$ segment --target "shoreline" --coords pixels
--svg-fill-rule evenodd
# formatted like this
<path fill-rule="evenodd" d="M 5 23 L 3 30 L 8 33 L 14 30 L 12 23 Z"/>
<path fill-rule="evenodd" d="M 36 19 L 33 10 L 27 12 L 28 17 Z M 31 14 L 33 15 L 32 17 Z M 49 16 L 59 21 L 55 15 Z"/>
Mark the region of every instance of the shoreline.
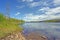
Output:
<path fill-rule="evenodd" d="M 28 36 L 25 36 L 22 31 L 17 31 L 19 32 L 15 32 L 11 33 L 5 37 L 1 38 L 0 40 L 35 40 L 33 39 L 38 40 L 36 39 L 41 40 L 47 40 L 47 37 L 43 35 L 37 35 L 37 34 L 33 32 L 34 33 L 29 33 Z"/>
<path fill-rule="evenodd" d="M 24 36 L 21 32 L 14 32 L 12 33 L 11 33 L 8 35 L 2 38 L 0 38 L 0 40 L 26 40 Z"/>

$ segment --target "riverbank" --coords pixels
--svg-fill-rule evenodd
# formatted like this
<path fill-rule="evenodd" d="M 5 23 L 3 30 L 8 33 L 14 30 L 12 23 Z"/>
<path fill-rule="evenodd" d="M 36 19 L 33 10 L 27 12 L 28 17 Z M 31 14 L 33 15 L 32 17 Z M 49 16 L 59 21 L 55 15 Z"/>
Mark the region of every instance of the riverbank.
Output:
<path fill-rule="evenodd" d="M 0 14 L 0 40 L 32 40 L 36 39 L 37 40 L 36 37 L 38 37 L 36 34 L 36 36 L 32 34 L 29 36 L 28 35 L 26 39 L 26 36 L 21 32 L 24 31 L 22 27 L 21 28 L 20 23 L 21 25 L 25 22 L 24 21 L 15 19 L 14 18 L 10 18 L 3 16 L 5 15 Z M 39 40 L 43 39 L 44 40 L 46 39 L 40 38 L 43 36 L 40 36 L 39 39 Z M 30 38 L 33 37 L 35 39 Z"/>
<path fill-rule="evenodd" d="M 24 29 L 18 25 L 23 23 L 23 21 L 22 20 L 18 20 L 13 18 L 9 18 L 5 16 L 2 14 L 0 14 L 0 38 L 3 38 L 10 34 L 14 32 L 22 31 Z"/>
<path fill-rule="evenodd" d="M 0 39 L 1 40 L 26 40 L 24 36 L 21 32 L 15 32 L 11 33 L 8 33 L 10 34 Z"/>

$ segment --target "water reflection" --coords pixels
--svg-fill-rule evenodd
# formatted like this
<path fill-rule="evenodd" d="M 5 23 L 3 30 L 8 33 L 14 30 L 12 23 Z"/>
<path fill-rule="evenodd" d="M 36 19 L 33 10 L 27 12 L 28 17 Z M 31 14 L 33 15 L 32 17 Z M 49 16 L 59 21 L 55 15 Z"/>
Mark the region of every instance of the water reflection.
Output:
<path fill-rule="evenodd" d="M 46 35 L 50 40 L 50 38 L 57 39 L 57 38 L 60 39 L 60 23 L 26 23 L 23 25 L 24 31 L 22 32 L 26 35 L 32 32 L 38 32 L 43 35 Z"/>

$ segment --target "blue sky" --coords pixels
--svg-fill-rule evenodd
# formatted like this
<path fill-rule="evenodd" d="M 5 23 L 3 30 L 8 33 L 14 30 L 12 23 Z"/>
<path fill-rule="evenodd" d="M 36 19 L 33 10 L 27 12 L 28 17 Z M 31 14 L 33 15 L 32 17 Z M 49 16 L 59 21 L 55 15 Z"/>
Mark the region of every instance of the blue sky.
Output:
<path fill-rule="evenodd" d="M 9 9 L 10 7 L 9 11 L 10 17 L 14 18 L 21 19 L 28 21 L 40 21 L 44 20 L 55 19 L 60 18 L 60 0 L 0 0 L 0 12 L 1 12 L 6 15 L 6 6 L 8 2 L 9 4 Z"/>

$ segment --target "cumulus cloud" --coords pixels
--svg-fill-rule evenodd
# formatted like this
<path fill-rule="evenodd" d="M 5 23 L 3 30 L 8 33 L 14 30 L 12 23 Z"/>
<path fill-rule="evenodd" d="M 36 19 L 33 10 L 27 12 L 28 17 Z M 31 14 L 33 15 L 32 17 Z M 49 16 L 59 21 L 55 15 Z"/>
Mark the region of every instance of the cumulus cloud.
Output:
<path fill-rule="evenodd" d="M 45 13 L 40 15 L 35 15 L 32 13 L 25 15 L 24 20 L 29 21 L 38 21 L 47 20 L 60 18 L 60 7 L 52 8 L 52 9 L 47 7 L 46 6 L 47 10 L 44 8 L 41 9 L 42 10 L 44 11 L 45 9 Z M 40 11 L 40 8 L 39 10 Z"/>
<path fill-rule="evenodd" d="M 15 14 L 16 16 L 20 14 L 22 13 L 18 12 Z"/>

